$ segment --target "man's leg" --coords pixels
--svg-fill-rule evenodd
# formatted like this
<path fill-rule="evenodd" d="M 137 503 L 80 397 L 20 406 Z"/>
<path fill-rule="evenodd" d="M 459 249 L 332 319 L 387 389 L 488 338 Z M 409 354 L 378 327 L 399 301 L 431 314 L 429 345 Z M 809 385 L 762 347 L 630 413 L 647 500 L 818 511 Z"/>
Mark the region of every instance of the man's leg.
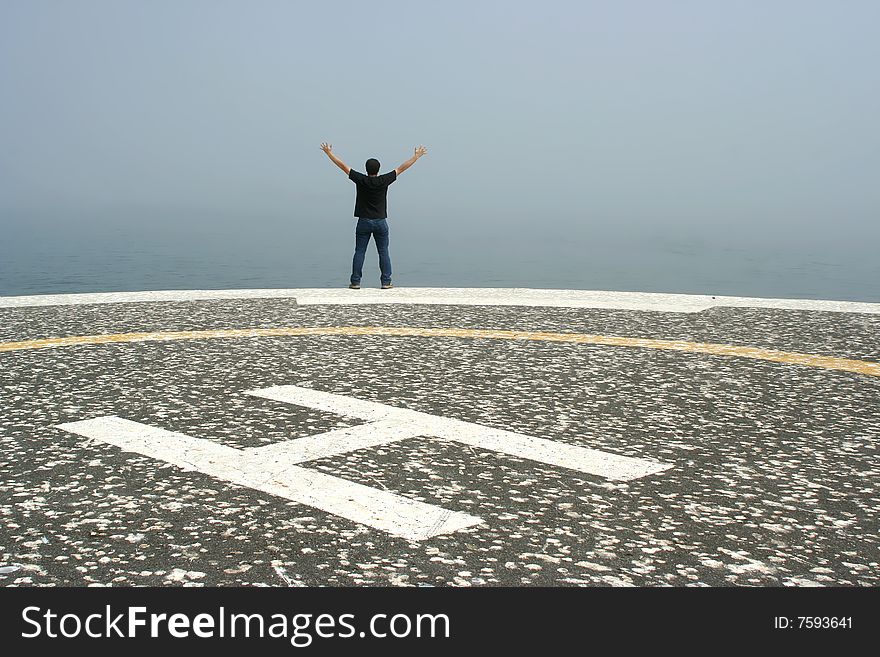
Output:
<path fill-rule="evenodd" d="M 382 285 L 386 285 L 391 283 L 392 275 L 392 268 L 389 250 L 389 229 L 387 220 L 383 219 L 376 222 L 373 233 L 379 257 L 380 277 Z"/>
<path fill-rule="evenodd" d="M 352 266 L 352 272 L 350 280 L 351 284 L 355 284 L 359 285 L 362 277 L 362 273 L 363 265 L 368 244 L 370 239 L 371 231 L 367 220 L 359 218 L 355 233 L 355 251 Z"/>

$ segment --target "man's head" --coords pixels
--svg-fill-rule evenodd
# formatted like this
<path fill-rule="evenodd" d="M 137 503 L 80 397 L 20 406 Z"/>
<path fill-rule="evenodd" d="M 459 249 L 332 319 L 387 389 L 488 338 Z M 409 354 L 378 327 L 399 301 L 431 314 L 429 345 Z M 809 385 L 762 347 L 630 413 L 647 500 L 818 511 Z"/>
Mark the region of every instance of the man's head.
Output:
<path fill-rule="evenodd" d="M 366 161 L 365 165 L 366 171 L 368 175 L 377 175 L 379 171 L 380 167 L 380 163 L 376 158 L 371 158 Z"/>

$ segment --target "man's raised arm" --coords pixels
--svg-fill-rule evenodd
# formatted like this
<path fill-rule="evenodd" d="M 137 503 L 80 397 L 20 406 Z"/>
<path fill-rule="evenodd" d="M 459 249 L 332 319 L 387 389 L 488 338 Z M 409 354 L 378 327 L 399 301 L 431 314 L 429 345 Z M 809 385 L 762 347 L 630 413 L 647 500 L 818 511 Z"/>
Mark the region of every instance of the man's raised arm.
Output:
<path fill-rule="evenodd" d="M 322 143 L 320 148 L 325 152 L 332 161 L 348 175 L 350 171 L 350 167 L 349 167 L 340 159 L 332 152 L 332 145 L 326 143 Z"/>
<path fill-rule="evenodd" d="M 427 153 L 427 149 L 423 146 L 420 146 L 414 149 L 414 155 L 408 160 L 395 169 L 396 174 L 399 175 L 410 167 L 421 157 Z"/>

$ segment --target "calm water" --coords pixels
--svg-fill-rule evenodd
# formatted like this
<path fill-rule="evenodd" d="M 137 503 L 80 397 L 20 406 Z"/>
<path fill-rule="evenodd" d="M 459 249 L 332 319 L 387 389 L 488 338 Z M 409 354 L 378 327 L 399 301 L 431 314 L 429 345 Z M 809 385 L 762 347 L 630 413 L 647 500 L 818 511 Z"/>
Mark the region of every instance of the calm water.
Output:
<path fill-rule="evenodd" d="M 665 227 L 649 233 L 610 228 L 599 231 L 588 226 L 575 233 L 522 223 L 449 227 L 441 223 L 414 225 L 392 221 L 391 249 L 395 283 L 400 287 L 519 287 L 668 292 L 769 297 L 880 301 L 880 260 L 876 256 L 874 243 L 801 239 L 796 235 L 742 234 L 736 240 L 720 231 L 714 236 L 689 229 Z M 16 224 L 3 230 L 0 245 L 0 295 L 181 289 L 339 287 L 347 285 L 353 245 L 354 219 L 309 225 L 308 231 L 284 221 L 246 220 L 216 224 L 206 222 L 77 223 L 75 228 L 61 224 Z M 378 286 L 378 261 L 371 243 L 364 272 L 364 284 Z"/>

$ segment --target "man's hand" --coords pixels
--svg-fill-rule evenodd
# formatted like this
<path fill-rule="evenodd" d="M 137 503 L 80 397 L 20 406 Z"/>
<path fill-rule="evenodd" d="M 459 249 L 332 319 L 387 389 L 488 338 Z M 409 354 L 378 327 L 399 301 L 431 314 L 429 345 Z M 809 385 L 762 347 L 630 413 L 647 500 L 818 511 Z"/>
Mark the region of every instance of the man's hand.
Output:
<path fill-rule="evenodd" d="M 419 146 L 414 149 L 414 155 L 408 160 L 395 169 L 396 174 L 399 175 L 410 167 L 421 157 L 427 153 L 427 149 L 423 146 Z"/>
<path fill-rule="evenodd" d="M 332 153 L 332 145 L 326 142 L 321 144 L 320 148 L 324 151 L 333 162 L 349 176 L 350 169 L 342 160 Z"/>

